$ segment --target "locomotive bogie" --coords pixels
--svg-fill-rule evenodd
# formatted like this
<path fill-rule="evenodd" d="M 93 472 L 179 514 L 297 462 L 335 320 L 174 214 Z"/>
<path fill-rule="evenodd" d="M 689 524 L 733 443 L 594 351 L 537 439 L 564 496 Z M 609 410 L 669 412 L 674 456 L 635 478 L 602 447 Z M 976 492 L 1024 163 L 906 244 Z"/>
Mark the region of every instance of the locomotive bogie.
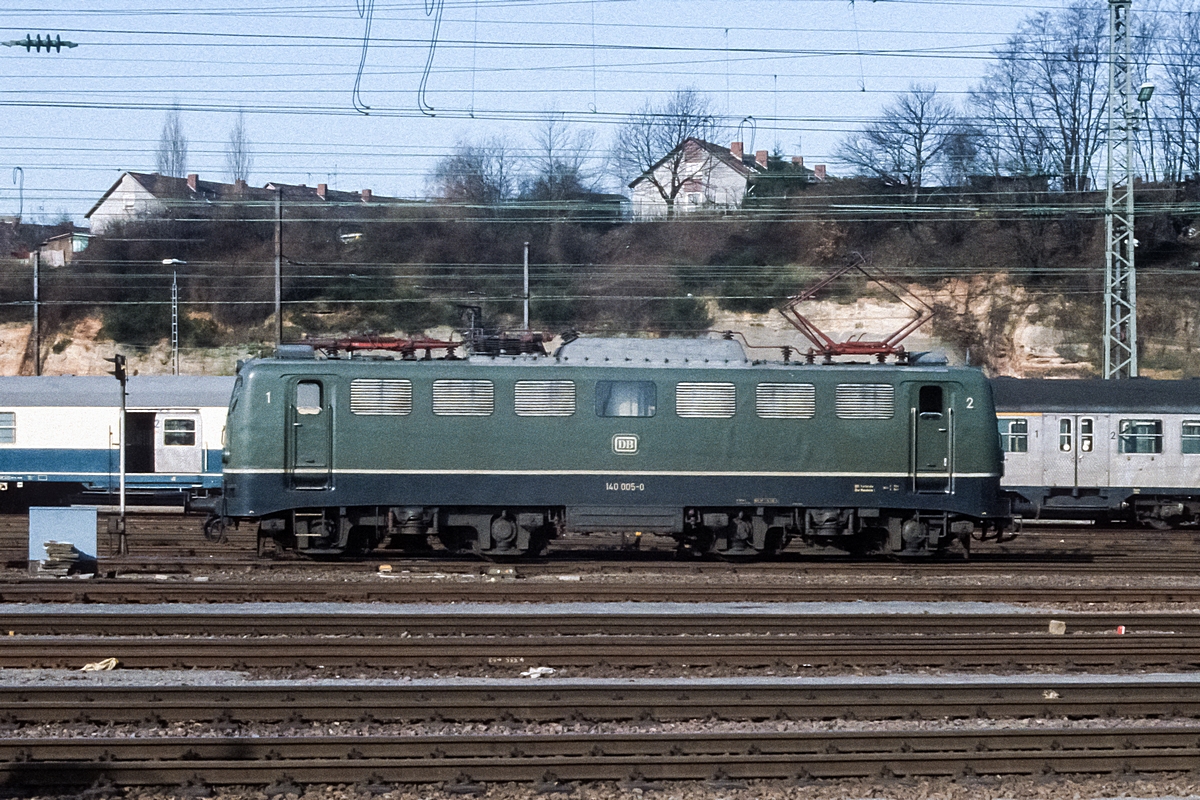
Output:
<path fill-rule="evenodd" d="M 886 365 L 818 366 L 752 363 L 732 356 L 726 342 L 671 343 L 663 356 L 639 343 L 639 360 L 620 355 L 628 345 L 609 342 L 609 356 L 593 340 L 590 350 L 566 346 L 556 358 L 496 357 L 454 361 L 262 360 L 243 368 L 231 401 L 225 471 L 225 514 L 240 519 L 283 518 L 282 543 L 310 553 L 351 549 L 354 542 L 433 542 L 487 556 L 535 555 L 564 532 L 649 533 L 672 537 L 684 551 L 732 555 L 771 555 L 795 541 L 854 549 L 867 539 L 895 545 L 891 530 L 920 515 L 924 541 L 941 550 L 952 537 L 925 517 L 984 525 L 1005 515 L 998 501 L 999 456 L 988 384 L 975 369 Z M 295 517 L 298 508 L 346 509 L 350 529 L 371 527 L 371 537 Z M 368 526 L 355 519 L 363 508 L 383 508 L 384 522 Z"/>

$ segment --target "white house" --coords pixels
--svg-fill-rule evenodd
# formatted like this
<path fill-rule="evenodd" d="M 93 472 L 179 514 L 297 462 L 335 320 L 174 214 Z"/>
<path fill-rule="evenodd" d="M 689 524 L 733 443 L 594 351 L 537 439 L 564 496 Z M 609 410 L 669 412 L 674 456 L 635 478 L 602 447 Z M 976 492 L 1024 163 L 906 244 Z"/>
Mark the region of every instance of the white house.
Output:
<path fill-rule="evenodd" d="M 739 208 L 745 196 L 750 176 L 767 170 L 768 151 L 763 150 L 750 157 L 744 154 L 742 142 L 734 142 L 727 148 L 694 138 L 688 138 L 631 183 L 633 214 L 638 217 L 664 216 L 668 213 L 667 197 L 672 197 L 675 213 L 688 213 L 702 209 Z"/>
<path fill-rule="evenodd" d="M 330 191 L 325 183 L 315 187 L 278 183 L 272 183 L 263 188 L 249 187 L 245 181 L 237 180 L 233 184 L 201 180 L 197 174 L 190 174 L 184 179 L 153 173 L 125 172 L 86 214 L 93 234 L 102 233 L 114 223 L 167 215 L 173 211 L 187 210 L 192 215 L 212 204 L 251 201 L 270 202 L 280 192 L 285 203 L 348 203 L 397 202 L 396 198 L 376 196 L 369 188 L 358 192 Z"/>

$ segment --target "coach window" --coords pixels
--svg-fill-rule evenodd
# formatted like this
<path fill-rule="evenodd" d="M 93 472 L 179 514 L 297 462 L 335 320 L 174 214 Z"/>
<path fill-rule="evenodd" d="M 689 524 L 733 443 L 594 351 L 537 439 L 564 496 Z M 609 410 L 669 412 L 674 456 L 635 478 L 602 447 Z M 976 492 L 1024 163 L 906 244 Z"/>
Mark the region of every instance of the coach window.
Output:
<path fill-rule="evenodd" d="M 1094 445 L 1094 420 L 1091 418 L 1081 418 L 1079 421 L 1079 444 L 1080 452 L 1087 453 L 1092 452 Z"/>
<path fill-rule="evenodd" d="M 295 409 L 298 414 L 305 415 L 317 415 L 321 413 L 322 407 L 322 388 L 320 383 L 312 381 L 302 381 L 296 384 L 296 394 Z"/>
<path fill-rule="evenodd" d="M 1118 436 L 1119 453 L 1157 454 L 1162 452 L 1162 421 L 1147 419 L 1127 419 L 1119 421 Z"/>
<path fill-rule="evenodd" d="M 1028 452 L 1028 422 L 1026 418 L 1006 419 L 1001 418 L 998 422 L 1002 451 L 1007 452 Z"/>
<path fill-rule="evenodd" d="M 16 431 L 15 412 L 0 412 L 0 444 L 13 444 L 16 440 Z"/>
<path fill-rule="evenodd" d="M 651 417 L 655 414 L 657 397 L 656 384 L 651 381 L 607 381 L 603 380 L 596 383 L 595 406 L 597 417 Z"/>
<path fill-rule="evenodd" d="M 178 419 L 167 418 L 164 422 L 163 444 L 169 446 L 196 446 L 195 419 Z"/>
<path fill-rule="evenodd" d="M 1067 418 L 1062 418 L 1059 424 L 1059 449 L 1063 452 L 1070 452 L 1072 449 L 1072 420 Z"/>
<path fill-rule="evenodd" d="M 1200 454 L 1200 421 L 1183 421 L 1182 428 L 1181 453 L 1185 454 Z"/>

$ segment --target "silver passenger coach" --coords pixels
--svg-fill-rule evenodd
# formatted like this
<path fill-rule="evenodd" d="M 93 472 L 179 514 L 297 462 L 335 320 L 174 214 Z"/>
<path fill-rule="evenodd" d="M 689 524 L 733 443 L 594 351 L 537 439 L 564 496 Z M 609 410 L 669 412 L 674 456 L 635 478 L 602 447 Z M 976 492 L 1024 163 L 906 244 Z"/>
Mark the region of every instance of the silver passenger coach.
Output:
<path fill-rule="evenodd" d="M 1114 380 L 1034 380 L 999 378 L 992 380 L 1005 469 L 1002 487 L 1013 502 L 1013 512 L 1024 517 L 1139 522 L 1163 529 L 1200 521 L 1200 381 Z"/>

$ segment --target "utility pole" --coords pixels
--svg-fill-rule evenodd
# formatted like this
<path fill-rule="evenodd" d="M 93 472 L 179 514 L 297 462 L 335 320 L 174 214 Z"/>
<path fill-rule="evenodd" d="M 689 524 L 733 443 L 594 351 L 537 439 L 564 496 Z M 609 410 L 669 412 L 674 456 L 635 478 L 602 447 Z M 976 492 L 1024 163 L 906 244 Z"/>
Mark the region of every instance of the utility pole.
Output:
<path fill-rule="evenodd" d="M 530 301 L 529 268 L 529 242 L 524 242 L 523 292 L 523 330 L 529 331 Z"/>
<path fill-rule="evenodd" d="M 1105 211 L 1107 241 L 1105 267 L 1104 379 L 1132 378 L 1138 376 L 1137 353 L 1137 320 L 1133 191 L 1131 146 L 1133 119 L 1131 112 L 1131 66 L 1129 32 L 1132 0 L 1109 0 L 1110 16 L 1109 81 L 1107 132 L 1106 200 Z"/>
<path fill-rule="evenodd" d="M 40 247 L 31 254 L 33 277 L 33 308 L 32 331 L 35 376 L 41 376 L 40 351 L 40 306 L 39 302 L 40 276 Z"/>
<path fill-rule="evenodd" d="M 179 375 L 179 337 L 178 314 L 178 292 L 177 271 L 173 271 L 172 276 L 171 307 L 171 334 L 173 375 Z"/>
<path fill-rule="evenodd" d="M 277 348 L 283 341 L 282 290 L 282 283 L 281 279 L 282 265 L 282 187 L 277 187 L 275 202 L 275 261 L 274 284 L 274 310 L 276 321 L 276 344 Z"/>

